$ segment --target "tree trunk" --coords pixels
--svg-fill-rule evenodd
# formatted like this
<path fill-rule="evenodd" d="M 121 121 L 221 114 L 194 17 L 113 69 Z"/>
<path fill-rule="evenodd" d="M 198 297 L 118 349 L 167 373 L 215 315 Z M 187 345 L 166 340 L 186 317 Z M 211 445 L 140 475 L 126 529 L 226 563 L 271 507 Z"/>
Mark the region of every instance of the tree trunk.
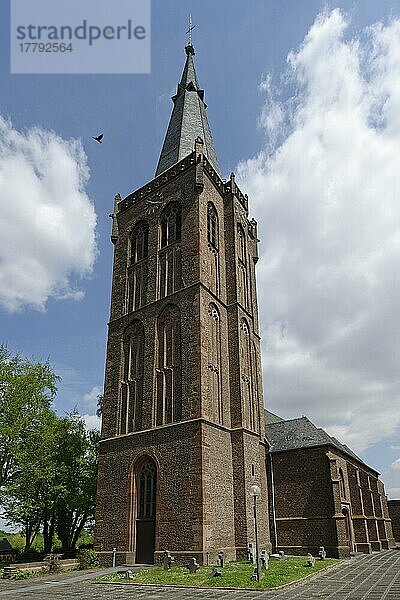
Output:
<path fill-rule="evenodd" d="M 63 550 L 71 550 L 71 540 L 72 520 L 73 516 L 71 511 L 67 510 L 65 506 L 61 506 L 58 510 L 56 527 L 58 536 L 60 539 L 62 546 Z"/>
<path fill-rule="evenodd" d="M 76 544 L 83 529 L 85 524 L 86 524 L 88 518 L 88 514 L 84 513 L 78 525 L 75 529 L 72 539 L 72 543 L 71 546 L 73 550 L 75 550 Z"/>
<path fill-rule="evenodd" d="M 43 537 L 44 551 L 47 555 L 51 552 L 53 544 L 54 534 L 54 510 L 49 515 L 49 511 L 47 505 L 44 510 L 43 527 Z"/>

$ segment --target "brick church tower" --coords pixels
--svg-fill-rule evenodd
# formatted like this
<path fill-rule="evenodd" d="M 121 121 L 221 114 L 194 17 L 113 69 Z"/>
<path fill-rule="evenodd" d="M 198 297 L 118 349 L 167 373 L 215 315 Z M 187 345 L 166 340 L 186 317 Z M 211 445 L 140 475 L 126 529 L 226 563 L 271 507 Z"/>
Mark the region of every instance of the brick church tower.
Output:
<path fill-rule="evenodd" d="M 118 563 L 151 563 L 159 560 L 164 550 L 170 550 L 178 563 L 193 555 L 202 564 L 215 562 L 219 550 L 224 550 L 228 560 L 245 557 L 248 544 L 255 541 L 250 485 L 257 484 L 261 487 L 259 506 L 260 547 L 270 550 L 266 482 L 264 419 L 255 266 L 257 259 L 257 223 L 248 219 L 248 198 L 238 189 L 233 173 L 228 181 L 222 180 L 206 113 L 206 103 L 195 72 L 193 45 L 185 47 L 186 61 L 173 103 L 173 109 L 154 180 L 124 198 L 116 197 L 113 219 L 112 239 L 115 249 L 104 397 L 102 438 L 100 450 L 95 546 L 102 553 L 104 565 L 110 562 L 112 549 L 117 548 Z"/>

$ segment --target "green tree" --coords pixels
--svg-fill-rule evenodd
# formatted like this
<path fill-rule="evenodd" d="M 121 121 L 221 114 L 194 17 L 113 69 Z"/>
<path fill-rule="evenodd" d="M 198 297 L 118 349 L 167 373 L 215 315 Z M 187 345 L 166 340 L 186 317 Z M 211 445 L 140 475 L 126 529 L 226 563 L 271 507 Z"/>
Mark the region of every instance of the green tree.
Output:
<path fill-rule="evenodd" d="M 43 529 L 43 537 L 44 551 L 48 553 L 52 547 L 55 528 L 55 516 L 57 500 L 63 492 L 55 453 L 60 435 L 60 420 L 52 409 L 47 409 L 41 413 L 41 420 L 35 423 L 35 428 L 27 431 L 23 442 L 19 446 L 17 468 L 12 478 L 5 486 L 5 496 L 3 501 L 4 513 L 10 522 L 21 527 L 25 537 L 25 552 L 29 551 L 39 531 Z"/>
<path fill-rule="evenodd" d="M 97 396 L 97 403 L 96 416 L 100 418 L 102 417 L 103 413 L 104 395 L 101 394 Z"/>
<path fill-rule="evenodd" d="M 96 493 L 99 432 L 95 431 L 87 432 L 82 417 L 76 412 L 71 414 L 68 418 L 63 420 L 64 431 L 59 449 L 58 463 L 60 470 L 63 493 L 58 497 L 56 513 L 56 530 L 64 550 L 75 550 L 80 534 L 85 526 L 92 523 L 94 519 Z"/>
<path fill-rule="evenodd" d="M 40 424 L 44 413 L 50 406 L 56 392 L 56 386 L 58 379 L 49 365 L 22 359 L 19 355 L 13 356 L 3 344 L 0 348 L 0 489 L 7 483 L 11 482 L 19 468 L 20 454 L 23 450 L 28 437 Z"/>
<path fill-rule="evenodd" d="M 77 412 L 60 419 L 50 406 L 56 392 L 57 377 L 48 365 L 24 360 L 19 356 L 12 356 L 4 346 L 0 346 L 0 487 L 4 514 L 12 524 L 21 526 L 25 539 L 25 552 L 29 551 L 39 532 L 43 532 L 43 543 L 46 554 L 51 551 L 56 530 L 65 549 L 74 549 L 83 527 L 93 522 L 97 479 L 97 457 L 99 433 L 86 431 L 82 417 Z"/>
<path fill-rule="evenodd" d="M 21 526 L 25 536 L 25 552 L 29 551 L 39 531 L 42 531 L 44 552 L 49 553 L 52 549 L 56 531 L 64 550 L 74 550 L 82 529 L 94 519 L 94 513 L 97 478 L 97 460 L 98 432 L 86 432 L 82 417 L 76 412 L 64 418 L 59 418 L 50 408 L 43 416 L 41 424 L 30 434 L 20 455 L 19 469 L 12 481 L 6 486 L 5 515 L 13 524 Z"/>

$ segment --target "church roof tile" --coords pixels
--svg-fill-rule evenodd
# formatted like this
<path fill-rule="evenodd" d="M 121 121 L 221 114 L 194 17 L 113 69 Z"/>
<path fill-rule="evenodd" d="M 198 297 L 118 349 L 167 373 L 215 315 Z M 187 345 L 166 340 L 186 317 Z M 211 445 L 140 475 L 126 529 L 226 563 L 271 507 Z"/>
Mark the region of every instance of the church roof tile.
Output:
<path fill-rule="evenodd" d="M 172 99 L 174 104 L 167 131 L 156 171 L 156 177 L 193 152 L 195 140 L 199 137 L 204 141 L 204 153 L 215 170 L 220 176 L 220 170 L 206 113 L 206 105 L 204 101 L 204 91 L 200 88 L 195 69 L 193 58 L 195 52 L 192 45 L 188 44 L 185 49 L 187 57 L 182 76 L 177 88 L 177 93 Z"/>

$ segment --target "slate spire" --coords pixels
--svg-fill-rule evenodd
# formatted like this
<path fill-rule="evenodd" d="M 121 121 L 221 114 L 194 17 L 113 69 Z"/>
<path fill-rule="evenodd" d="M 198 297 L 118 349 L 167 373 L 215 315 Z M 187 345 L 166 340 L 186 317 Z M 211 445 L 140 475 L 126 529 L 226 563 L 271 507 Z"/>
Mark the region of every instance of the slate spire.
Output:
<path fill-rule="evenodd" d="M 204 153 L 215 170 L 220 174 L 218 162 L 206 113 L 206 105 L 204 101 L 204 91 L 200 88 L 195 69 L 193 58 L 195 51 L 190 42 L 185 48 L 186 60 L 180 83 L 178 85 L 176 95 L 172 97 L 174 105 L 158 164 L 156 172 L 156 176 L 160 174 L 193 152 L 195 139 L 200 136 L 204 142 Z"/>

